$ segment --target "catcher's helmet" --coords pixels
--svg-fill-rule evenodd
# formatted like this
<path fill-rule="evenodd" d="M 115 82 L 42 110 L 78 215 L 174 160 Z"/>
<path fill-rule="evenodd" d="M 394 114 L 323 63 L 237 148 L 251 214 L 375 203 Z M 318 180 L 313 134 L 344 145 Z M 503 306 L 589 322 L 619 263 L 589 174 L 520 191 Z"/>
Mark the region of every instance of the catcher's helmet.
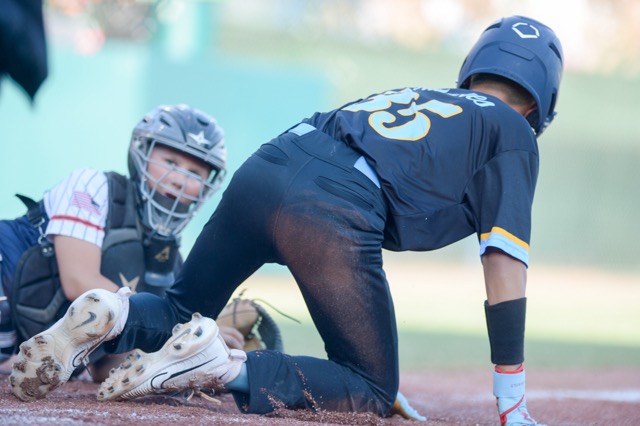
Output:
<path fill-rule="evenodd" d="M 550 123 L 556 114 L 555 109 L 563 67 L 563 54 L 560 40 L 549 27 L 533 19 L 521 16 L 511 16 L 499 20 L 485 29 L 463 63 L 459 74 L 457 83 L 459 88 L 469 88 L 471 75 L 482 73 L 496 74 L 514 81 L 526 89 L 534 97 L 538 109 L 527 118 L 538 137 Z"/>
<path fill-rule="evenodd" d="M 226 150 L 223 138 L 223 131 L 214 118 L 194 108 L 181 104 L 169 106 L 159 106 L 144 116 L 133 130 L 128 154 L 128 165 L 131 179 L 137 187 L 140 205 L 139 209 L 143 225 L 150 231 L 165 236 L 175 236 L 179 234 L 205 200 L 220 188 L 226 169 Z M 211 172 L 206 180 L 195 174 L 175 166 L 175 171 L 188 175 L 192 179 L 198 179 L 202 183 L 198 196 L 192 199 L 189 205 L 180 202 L 178 198 L 169 198 L 152 189 L 148 182 L 152 177 L 147 171 L 151 152 L 156 144 L 165 145 L 202 161 L 211 167 Z"/>

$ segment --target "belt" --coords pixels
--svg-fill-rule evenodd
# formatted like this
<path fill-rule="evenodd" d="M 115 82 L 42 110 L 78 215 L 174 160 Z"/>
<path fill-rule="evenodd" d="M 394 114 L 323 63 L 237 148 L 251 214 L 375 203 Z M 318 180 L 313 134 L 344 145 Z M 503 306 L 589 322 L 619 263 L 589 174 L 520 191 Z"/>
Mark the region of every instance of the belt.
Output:
<path fill-rule="evenodd" d="M 369 164 L 363 156 L 359 156 L 359 157 L 353 165 L 354 167 L 362 173 L 368 178 L 379 188 L 381 187 L 377 174 L 373 168 Z M 315 127 L 307 123 L 301 123 L 287 131 L 297 135 L 302 136 L 312 131 L 317 130 Z"/>

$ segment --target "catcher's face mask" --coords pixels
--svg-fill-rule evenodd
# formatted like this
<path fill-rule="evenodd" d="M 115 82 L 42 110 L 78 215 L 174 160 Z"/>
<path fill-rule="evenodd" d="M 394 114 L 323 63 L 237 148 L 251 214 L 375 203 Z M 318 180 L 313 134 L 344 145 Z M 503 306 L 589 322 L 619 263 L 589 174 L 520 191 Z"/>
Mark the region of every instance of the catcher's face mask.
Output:
<path fill-rule="evenodd" d="M 136 185 L 138 190 L 140 214 L 143 225 L 152 232 L 167 236 L 178 236 L 202 204 L 220 188 L 225 173 L 226 163 L 226 152 L 223 131 L 214 119 L 203 112 L 185 105 L 159 106 L 144 117 L 133 130 L 129 149 L 128 165 L 131 179 Z M 154 158 L 158 152 L 168 153 L 172 151 L 176 158 Z M 190 159 L 189 163 L 175 160 Z"/>

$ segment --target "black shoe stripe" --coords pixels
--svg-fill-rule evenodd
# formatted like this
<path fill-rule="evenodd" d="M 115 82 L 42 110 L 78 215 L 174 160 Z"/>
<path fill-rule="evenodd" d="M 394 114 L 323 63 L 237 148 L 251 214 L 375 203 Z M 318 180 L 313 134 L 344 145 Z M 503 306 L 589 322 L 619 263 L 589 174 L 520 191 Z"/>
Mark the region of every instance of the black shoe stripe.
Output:
<path fill-rule="evenodd" d="M 155 386 L 153 383 L 154 380 L 166 374 L 167 373 L 161 373 L 151 379 L 151 388 L 159 390 L 164 390 L 163 386 L 166 382 L 191 371 L 197 369 L 214 361 L 218 358 L 217 357 L 203 363 L 181 371 L 174 373 L 168 377 L 164 380 L 162 382 L 159 387 Z"/>
<path fill-rule="evenodd" d="M 109 331 L 102 336 L 95 344 L 89 347 L 75 355 L 72 362 L 72 367 L 76 368 L 80 366 L 83 362 L 85 358 L 104 342 L 107 336 L 113 329 L 113 326 Z"/>

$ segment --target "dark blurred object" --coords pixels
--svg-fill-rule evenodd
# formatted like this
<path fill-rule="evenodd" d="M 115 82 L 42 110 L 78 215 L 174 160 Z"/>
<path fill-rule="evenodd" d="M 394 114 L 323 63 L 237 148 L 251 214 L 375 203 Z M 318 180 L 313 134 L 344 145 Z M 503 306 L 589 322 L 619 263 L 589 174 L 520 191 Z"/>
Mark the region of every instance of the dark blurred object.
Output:
<path fill-rule="evenodd" d="M 5 74 L 9 76 L 23 88 L 32 101 L 41 85 L 48 75 L 47 56 L 43 14 L 43 0 L 0 0 L 0 83 Z"/>

